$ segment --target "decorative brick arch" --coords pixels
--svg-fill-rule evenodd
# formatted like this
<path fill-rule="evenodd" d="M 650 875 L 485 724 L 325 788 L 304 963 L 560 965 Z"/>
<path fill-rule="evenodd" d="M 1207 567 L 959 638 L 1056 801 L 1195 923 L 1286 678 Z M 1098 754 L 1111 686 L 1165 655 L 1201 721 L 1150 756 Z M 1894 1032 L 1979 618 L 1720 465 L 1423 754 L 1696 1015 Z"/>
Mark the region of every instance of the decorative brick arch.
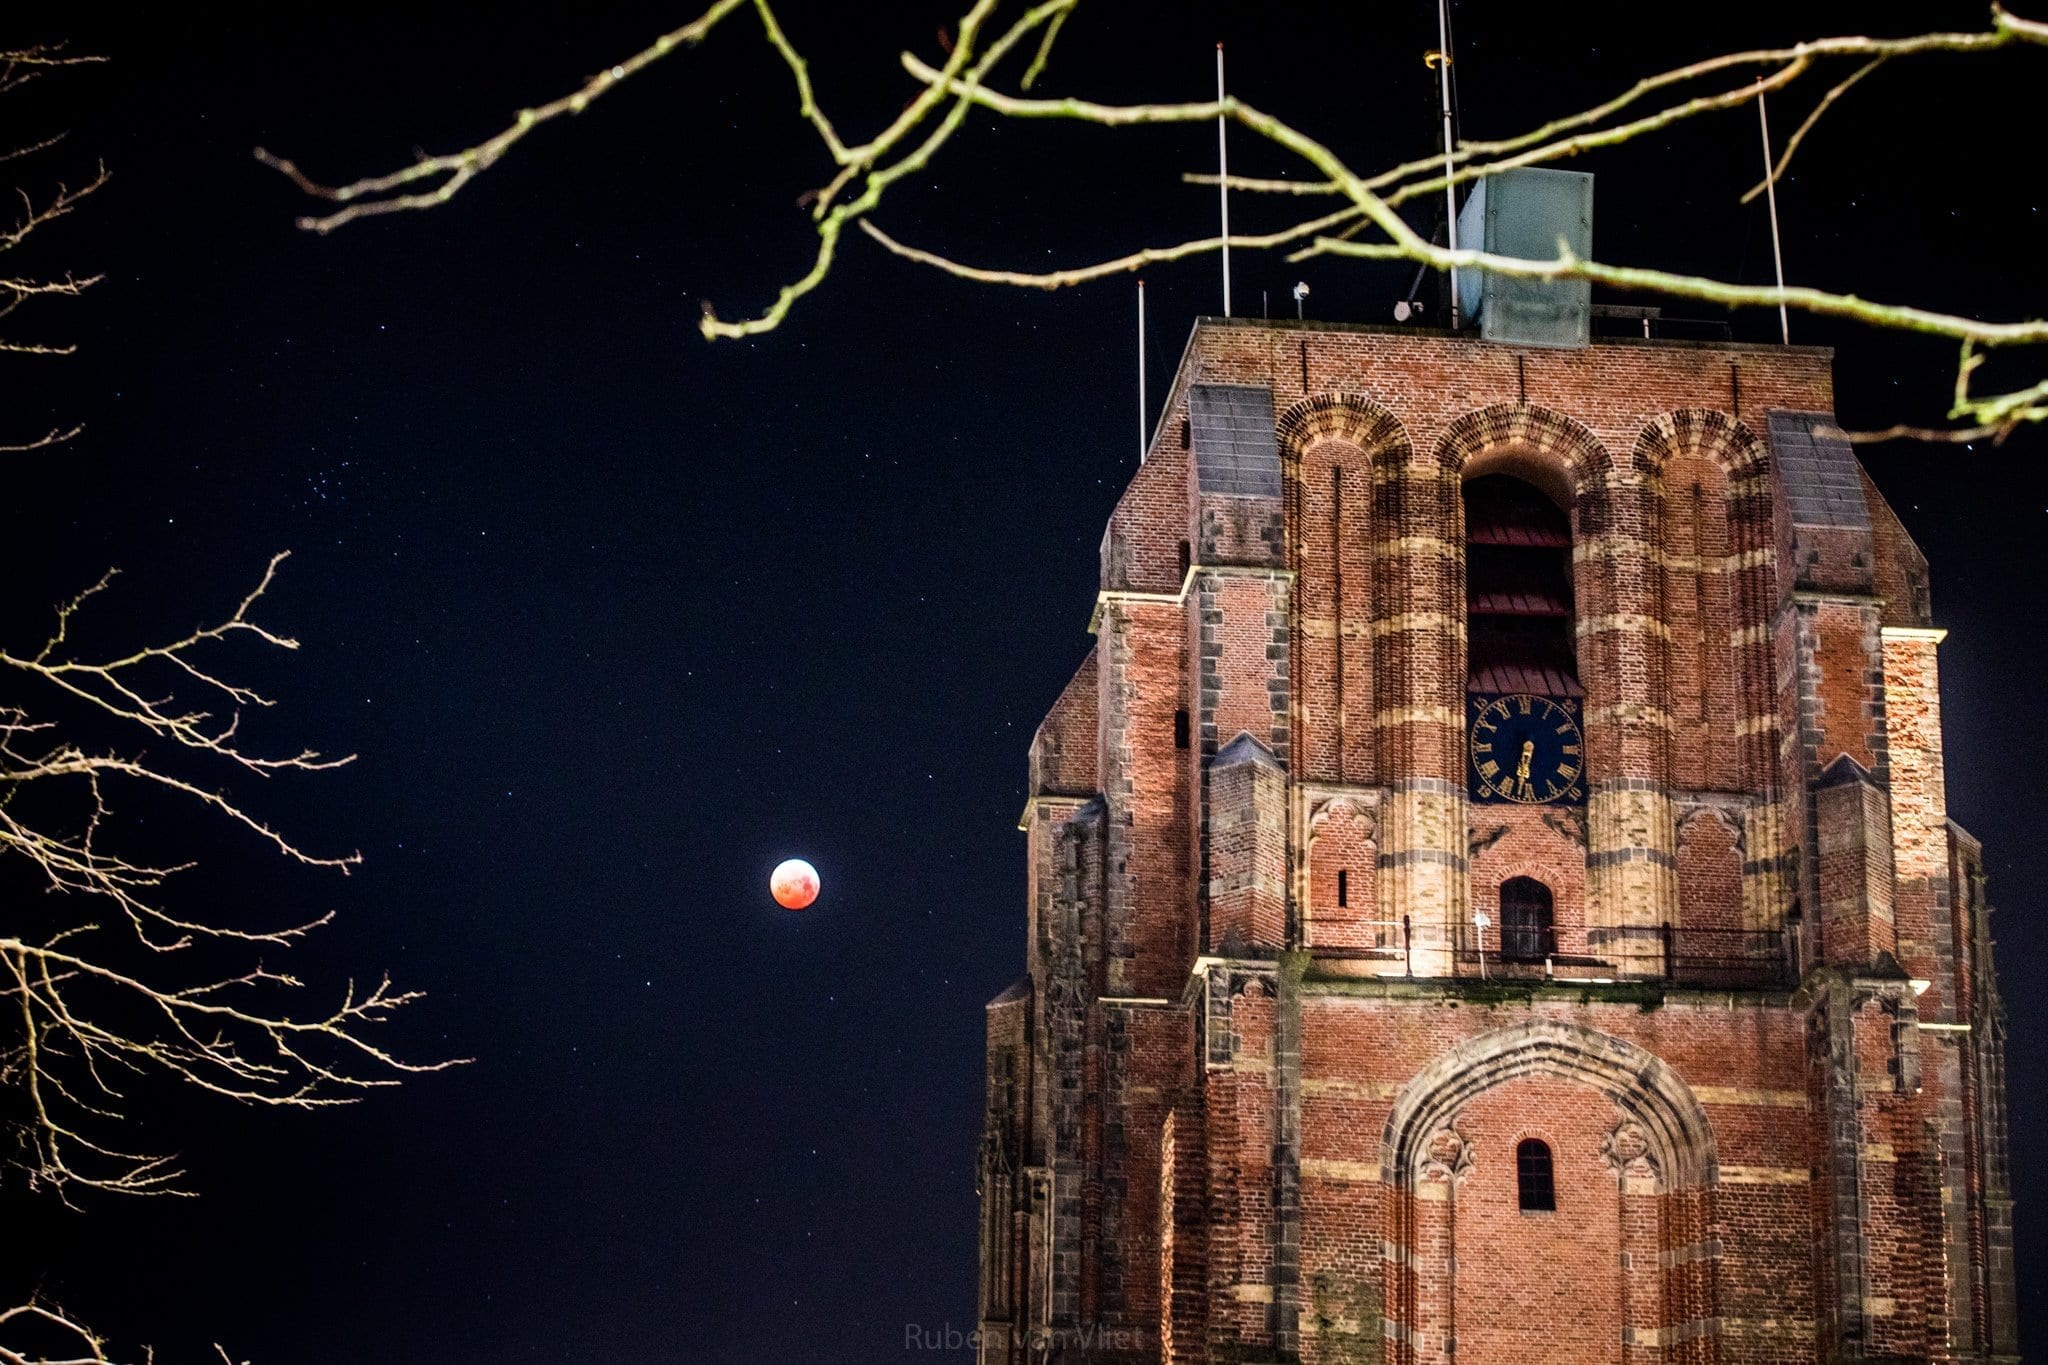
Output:
<path fill-rule="evenodd" d="M 1660 414 L 1645 425 L 1636 440 L 1633 458 L 1636 467 L 1660 478 L 1670 459 L 1680 451 L 1710 459 L 1726 473 L 1730 548 L 1737 552 L 1756 552 L 1768 559 L 1773 540 L 1766 448 L 1740 420 L 1718 409 L 1686 408 Z"/>
<path fill-rule="evenodd" d="M 1594 434 L 1583 425 L 1553 410 L 1524 403 L 1494 405 L 1468 412 L 1453 421 L 1437 445 L 1435 457 L 1440 467 L 1462 472 L 1474 456 L 1507 448 L 1533 455 L 1558 468 L 1566 476 L 1574 500 L 1593 481 L 1613 471 L 1613 458 Z"/>
<path fill-rule="evenodd" d="M 1379 848 L 1378 801 L 1362 795 L 1345 794 L 1323 799 L 1311 808 L 1303 854 L 1298 864 L 1297 907 L 1304 941 L 1319 947 L 1378 948 L 1388 936 L 1377 914 L 1376 875 Z M 1347 905 L 1337 905 L 1337 873 L 1340 868 L 1349 873 Z"/>
<path fill-rule="evenodd" d="M 1371 784 L 1376 771 L 1374 653 L 1370 637 L 1349 627 L 1372 621 L 1379 608 L 1374 588 L 1375 482 L 1383 466 L 1404 467 L 1413 460 L 1408 435 L 1392 411 L 1365 398 L 1345 392 L 1322 392 L 1291 404 L 1274 424 L 1283 468 L 1288 567 L 1297 575 L 1289 598 L 1290 660 L 1299 703 L 1290 713 L 1290 764 L 1297 776 L 1341 784 Z"/>
<path fill-rule="evenodd" d="M 1342 392 L 1323 392 L 1303 399 L 1290 406 L 1275 422 L 1276 437 L 1284 460 L 1295 463 L 1308 448 L 1328 438 L 1351 443 L 1370 459 L 1389 452 L 1404 460 L 1410 448 L 1408 435 L 1397 417 L 1388 409 L 1365 398 Z"/>
<path fill-rule="evenodd" d="M 1359 822 L 1366 837 L 1377 837 L 1378 804 L 1376 791 L 1371 797 L 1359 795 L 1341 795 L 1323 800 L 1314 805 L 1309 819 L 1308 846 L 1311 850 L 1323 828 L 1332 818 L 1340 815 L 1346 819 Z"/>
<path fill-rule="evenodd" d="M 1735 930 L 1745 927 L 1742 917 L 1742 867 L 1747 837 L 1739 812 L 1711 802 L 1683 807 L 1678 820 L 1677 849 L 1680 890 L 1679 898 L 1680 924 L 1691 929 Z"/>
<path fill-rule="evenodd" d="M 1412 1079 L 1397 1098 L 1384 1129 L 1381 1159 L 1382 1179 L 1399 1190 L 1412 1190 L 1430 1137 L 1447 1128 L 1466 1099 L 1525 1074 L 1550 1075 L 1581 1082 L 1608 1096 L 1644 1132 L 1650 1155 L 1670 1192 L 1704 1189 L 1717 1184 L 1718 1170 L 1712 1127 L 1695 1094 L 1665 1062 L 1632 1043 L 1591 1029 L 1551 1020 L 1534 1020 L 1480 1034 L 1445 1052 Z"/>
<path fill-rule="evenodd" d="M 1683 450 L 1709 455 L 1726 470 L 1731 480 L 1763 470 L 1768 460 L 1763 446 L 1740 420 L 1718 409 L 1688 408 L 1662 413 L 1648 422 L 1638 436 L 1633 457 L 1637 466 L 1650 471 L 1660 471 L 1673 453 Z"/>
<path fill-rule="evenodd" d="M 1719 803 L 1707 801 L 1697 801 L 1680 807 L 1677 822 L 1679 840 L 1683 844 L 1689 827 L 1699 822 L 1711 819 L 1725 829 L 1738 853 L 1743 851 L 1745 831 L 1738 814 Z"/>
<path fill-rule="evenodd" d="M 1525 856 L 1518 856 L 1491 865 L 1488 870 L 1488 880 L 1496 889 L 1507 881 L 1520 877 L 1536 881 L 1542 884 L 1555 895 L 1560 870 L 1556 863 Z"/>
<path fill-rule="evenodd" d="M 1661 570 L 1664 506 L 1660 484 L 1625 455 L 1619 460 L 1587 427 L 1551 410 L 1523 403 L 1495 405 L 1466 413 L 1450 423 L 1436 449 L 1437 471 L 1461 538 L 1465 532 L 1458 482 L 1492 468 L 1528 480 L 1569 511 L 1573 544 L 1574 638 L 1584 709 L 1587 852 L 1585 918 L 1590 942 L 1625 941 L 1639 957 L 1655 926 L 1671 918 L 1676 904 L 1668 830 L 1662 847 L 1643 848 L 1637 831 L 1667 829 L 1671 739 Z"/>
<path fill-rule="evenodd" d="M 1738 418 L 1715 408 L 1683 408 L 1660 414 L 1646 423 L 1636 439 L 1634 459 L 1662 489 L 1672 460 L 1681 454 L 1720 468 L 1726 479 L 1720 492 L 1726 535 L 1720 547 L 1734 620 L 1719 627 L 1734 639 L 1735 696 L 1748 700 L 1744 713 L 1717 718 L 1718 744 L 1733 747 L 1739 771 L 1721 774 L 1719 782 L 1698 770 L 1709 759 L 1695 759 L 1692 772 L 1702 785 L 1721 785 L 1731 776 L 1748 790 L 1768 789 L 1774 783 L 1778 749 L 1777 721 L 1772 696 L 1776 666 L 1767 629 L 1778 600 L 1773 484 L 1767 447 Z M 1688 574 L 1705 583 L 1705 560 L 1669 571 L 1667 588 L 1684 592 Z M 1748 897 L 1759 906 L 1776 906 L 1783 894 L 1760 878 Z M 1777 837 L 1766 837 L 1753 861 L 1768 865 L 1782 852 Z M 1705 529 L 1697 524 L 1692 532 L 1696 546 Z M 1685 515 L 1683 497 L 1673 504 L 1680 517 Z M 1706 587 L 1691 588 L 1704 601 Z M 1696 503 L 1692 515 L 1706 515 Z"/>

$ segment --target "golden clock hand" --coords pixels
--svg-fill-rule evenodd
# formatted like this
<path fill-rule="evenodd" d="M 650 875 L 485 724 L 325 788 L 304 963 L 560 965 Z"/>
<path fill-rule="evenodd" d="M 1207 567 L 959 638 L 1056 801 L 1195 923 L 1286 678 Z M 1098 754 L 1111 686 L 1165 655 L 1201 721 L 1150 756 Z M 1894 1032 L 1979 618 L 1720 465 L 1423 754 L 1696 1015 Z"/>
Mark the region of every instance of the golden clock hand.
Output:
<path fill-rule="evenodd" d="M 1525 739 L 1516 771 L 1518 780 L 1524 782 L 1528 781 L 1530 774 L 1530 767 L 1533 755 L 1534 745 L 1532 740 Z"/>

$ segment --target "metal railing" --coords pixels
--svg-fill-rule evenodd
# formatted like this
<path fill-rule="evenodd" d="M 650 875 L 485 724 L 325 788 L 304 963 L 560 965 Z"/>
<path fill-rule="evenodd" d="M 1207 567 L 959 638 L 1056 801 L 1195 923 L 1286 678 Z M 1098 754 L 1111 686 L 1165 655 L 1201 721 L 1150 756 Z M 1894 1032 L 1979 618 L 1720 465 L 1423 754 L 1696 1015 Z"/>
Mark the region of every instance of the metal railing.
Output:
<path fill-rule="evenodd" d="M 1346 948 L 1316 947 L 1317 956 L 1382 964 L 1383 973 L 1430 977 L 1433 963 L 1446 960 L 1452 979 L 1597 983 L 1660 982 L 1686 987 L 1724 989 L 1779 989 L 1797 983 L 1795 930 L 1738 930 L 1671 925 L 1596 927 L 1586 933 L 1583 947 L 1573 941 L 1579 936 L 1526 925 L 1508 925 L 1504 954 L 1501 925 L 1457 924 L 1446 943 L 1431 936 L 1418 937 L 1411 918 L 1369 921 L 1377 944 Z"/>
<path fill-rule="evenodd" d="M 1791 945 L 1785 932 L 1699 928 L 1669 924 L 1592 928 L 1582 951 L 1560 950 L 1556 932 L 1525 926 L 1507 926 L 1504 945 L 1501 926 L 1457 925 L 1450 955 L 1453 976 L 1521 980 L 1664 982 L 1679 986 L 1738 989 L 1772 989 L 1793 985 L 1795 974 Z"/>

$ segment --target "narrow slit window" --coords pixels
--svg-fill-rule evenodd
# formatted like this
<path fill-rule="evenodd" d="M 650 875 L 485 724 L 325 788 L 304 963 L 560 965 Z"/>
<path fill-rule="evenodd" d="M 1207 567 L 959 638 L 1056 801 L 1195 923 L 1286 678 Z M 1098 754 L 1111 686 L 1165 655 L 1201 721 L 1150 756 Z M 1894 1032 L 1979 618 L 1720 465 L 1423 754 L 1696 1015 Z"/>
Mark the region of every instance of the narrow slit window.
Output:
<path fill-rule="evenodd" d="M 1340 869 L 1337 873 L 1336 899 L 1338 907 L 1343 908 L 1348 907 L 1348 869 Z"/>
<path fill-rule="evenodd" d="M 1552 1154 L 1547 1144 L 1538 1139 L 1528 1139 L 1519 1143 L 1517 1150 L 1517 1166 L 1519 1205 L 1522 1212 L 1552 1212 L 1556 1208 Z"/>
<path fill-rule="evenodd" d="M 1185 750 L 1190 747 L 1190 723 L 1188 710 L 1184 708 L 1176 710 L 1174 721 L 1174 741 L 1176 749 Z"/>

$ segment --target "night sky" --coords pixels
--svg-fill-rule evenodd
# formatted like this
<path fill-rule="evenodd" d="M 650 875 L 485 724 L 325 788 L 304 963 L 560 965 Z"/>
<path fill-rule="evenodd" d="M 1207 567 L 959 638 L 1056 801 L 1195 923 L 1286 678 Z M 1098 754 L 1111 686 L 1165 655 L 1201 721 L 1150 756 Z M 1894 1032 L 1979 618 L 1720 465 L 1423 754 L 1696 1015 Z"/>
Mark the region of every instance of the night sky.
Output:
<path fill-rule="evenodd" d="M 851 239 L 836 275 L 777 332 L 750 344 L 701 341 L 700 300 L 739 317 L 807 266 L 812 239 L 795 198 L 830 175 L 749 18 L 528 142 L 445 208 L 312 237 L 291 227 L 304 202 L 249 155 L 259 143 L 341 179 L 475 140 L 679 23 L 688 8 L 283 7 L 232 21 L 169 6 L 10 12 L 7 38 L 64 38 L 114 61 L 48 86 L 31 112 L 113 167 L 115 184 L 66 228 L 66 262 L 110 277 L 64 320 L 83 358 L 4 368 L 8 414 L 70 411 L 90 428 L 67 452 L 7 459 L 5 639 L 17 646 L 109 563 L 130 571 L 97 620 L 106 640 L 195 621 L 245 592 L 274 550 L 294 552 L 264 617 L 305 647 L 245 668 L 281 698 L 260 734 L 361 756 L 344 771 L 263 782 L 248 801 L 318 851 L 364 853 L 348 878 L 286 866 L 253 842 L 205 829 L 192 893 L 237 914 L 339 911 L 338 925 L 290 956 L 314 993 L 386 968 L 430 996 L 389 1032 L 408 1057 L 476 1059 L 344 1111 L 278 1114 L 145 1087 L 149 1141 L 182 1151 L 201 1200 L 88 1200 L 83 1216 L 19 1194 L 6 1209 L 4 1300 L 38 1286 L 121 1342 L 189 1362 L 216 1339 L 255 1363 L 902 1360 L 905 1324 L 972 1326 L 982 1005 L 1022 970 L 1026 742 L 1084 652 L 1103 521 L 1137 461 L 1130 281 L 1051 295 L 997 291 L 928 275 Z M 2025 1338 L 2048 1330 L 2034 1268 L 2048 1252 L 2048 1002 L 2040 988 L 2048 728 L 2036 571 L 2048 518 L 2048 441 L 2029 433 L 1999 451 L 1885 446 L 1867 462 L 1931 562 L 1944 672 L 1951 812 L 1986 843 L 2006 999 Z M 1872 77 L 1812 139 L 1781 200 L 1791 278 L 1993 317 L 2041 316 L 2044 188 L 2031 150 L 2048 52 L 1908 63 Z M 1050 86 L 1107 99 L 1206 97 L 1220 37 L 1237 91 L 1378 167 L 1432 148 L 1434 6 L 1102 4 L 1068 25 Z M 1213 195 L 1176 179 L 1214 166 L 1211 128 L 1122 133 L 980 121 L 876 219 L 899 236 L 994 265 L 1072 264 L 1212 230 Z M 1587 104 L 1677 60 L 1831 32 L 1982 25 L 1984 6 L 1958 2 L 1891 19 L 1866 5 L 1457 6 L 1464 130 L 1497 137 Z M 1756 122 L 1743 112 L 1601 159 L 1594 237 L 1602 258 L 1767 279 L 1767 222 L 1735 199 L 1757 176 Z M 791 6 L 785 19 L 845 132 L 879 127 L 911 93 L 893 53 L 934 50 L 949 7 L 900 4 L 866 30 L 837 27 L 856 6 Z M 1795 340 L 1836 344 L 1840 413 L 1852 428 L 1941 418 L 1952 348 L 1793 318 Z M 1310 317 L 1386 322 L 1411 270 L 1238 256 L 1238 312 L 1311 282 Z M 1220 306 L 1213 261 L 1151 272 L 1152 394 L 1162 395 L 1193 316 Z M 767 872 L 793 854 L 820 867 L 825 896 L 803 915 L 768 901 Z M 1234 134 L 1232 170 L 1272 175 L 1283 163 Z M 1842 69 L 1784 103 L 1780 138 Z M 1772 337 L 1775 315 L 1741 314 L 1737 336 Z M 1240 231 L 1285 210 L 1237 200 Z"/>

